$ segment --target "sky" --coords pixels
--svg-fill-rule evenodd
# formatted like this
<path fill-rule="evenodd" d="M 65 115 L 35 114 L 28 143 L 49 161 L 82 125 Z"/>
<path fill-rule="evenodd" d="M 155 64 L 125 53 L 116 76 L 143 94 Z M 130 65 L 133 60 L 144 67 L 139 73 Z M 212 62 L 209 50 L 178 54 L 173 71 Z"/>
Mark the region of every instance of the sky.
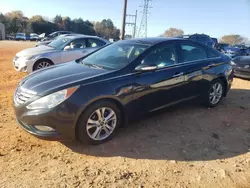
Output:
<path fill-rule="evenodd" d="M 151 37 L 158 36 L 171 27 L 179 28 L 184 30 L 185 34 L 202 33 L 219 38 L 224 35 L 229 34 L 239 34 L 244 36 L 250 38 L 250 0 L 179 0 L 151 0 L 148 18 L 148 36 Z M 85 20 L 95 21 L 99 21 L 110 18 L 118 28 L 121 28 L 122 22 L 123 0 L 40 0 L 1 0 L 0 12 L 5 13 L 14 10 L 21 10 L 28 17 L 38 14 L 52 20 L 55 15 L 68 16 L 72 18 L 77 18 L 81 17 Z M 142 14 L 142 10 L 143 0 L 128 0 L 127 14 L 135 14 L 135 11 L 138 10 L 138 15 L 137 24 L 139 28 Z M 132 28 L 127 28 L 127 33 L 131 32 Z"/>

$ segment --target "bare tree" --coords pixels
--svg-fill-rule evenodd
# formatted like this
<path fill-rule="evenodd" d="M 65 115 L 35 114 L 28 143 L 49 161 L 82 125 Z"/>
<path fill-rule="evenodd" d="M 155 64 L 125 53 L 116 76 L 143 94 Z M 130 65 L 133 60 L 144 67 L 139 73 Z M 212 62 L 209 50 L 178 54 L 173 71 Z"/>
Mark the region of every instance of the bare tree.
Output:
<path fill-rule="evenodd" d="M 225 43 L 233 45 L 236 44 L 245 44 L 248 40 L 247 38 L 240 35 L 234 34 L 232 35 L 224 35 L 220 40 L 221 43 Z"/>
<path fill-rule="evenodd" d="M 171 37 L 180 36 L 184 34 L 184 31 L 182 29 L 174 28 L 170 28 L 164 32 L 163 36 L 167 37 Z"/>

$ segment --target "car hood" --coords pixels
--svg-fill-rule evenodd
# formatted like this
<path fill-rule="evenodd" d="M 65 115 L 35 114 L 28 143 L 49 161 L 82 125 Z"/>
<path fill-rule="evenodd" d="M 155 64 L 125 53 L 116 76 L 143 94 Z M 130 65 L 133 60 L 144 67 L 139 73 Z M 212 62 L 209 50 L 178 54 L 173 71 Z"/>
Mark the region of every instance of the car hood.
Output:
<path fill-rule="evenodd" d="M 26 49 L 21 51 L 16 54 L 16 56 L 20 57 L 23 56 L 38 55 L 38 54 L 50 52 L 57 51 L 57 50 L 53 48 L 48 46 L 42 46 L 44 45 L 36 47 Z"/>
<path fill-rule="evenodd" d="M 24 79 L 20 84 L 20 86 L 24 89 L 30 90 L 37 93 L 39 95 L 43 95 L 62 89 L 79 85 L 86 83 L 90 81 L 95 77 L 111 72 L 111 71 L 104 69 L 93 68 L 82 65 L 75 62 L 68 62 L 70 63 L 66 63 L 53 66 L 36 71 L 24 78 Z"/>

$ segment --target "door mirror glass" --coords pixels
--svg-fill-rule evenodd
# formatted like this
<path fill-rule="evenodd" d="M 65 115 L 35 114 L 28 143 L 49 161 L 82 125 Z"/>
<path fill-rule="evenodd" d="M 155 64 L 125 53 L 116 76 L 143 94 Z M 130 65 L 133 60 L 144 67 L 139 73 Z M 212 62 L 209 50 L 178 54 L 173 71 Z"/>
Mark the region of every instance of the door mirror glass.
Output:
<path fill-rule="evenodd" d="M 70 46 L 66 46 L 65 48 L 64 46 L 64 51 L 68 51 L 72 49 L 71 48 Z"/>
<path fill-rule="evenodd" d="M 142 64 L 138 66 L 134 69 L 138 72 L 146 72 L 155 71 L 157 69 L 157 65 L 153 64 L 149 65 L 147 64 Z"/>

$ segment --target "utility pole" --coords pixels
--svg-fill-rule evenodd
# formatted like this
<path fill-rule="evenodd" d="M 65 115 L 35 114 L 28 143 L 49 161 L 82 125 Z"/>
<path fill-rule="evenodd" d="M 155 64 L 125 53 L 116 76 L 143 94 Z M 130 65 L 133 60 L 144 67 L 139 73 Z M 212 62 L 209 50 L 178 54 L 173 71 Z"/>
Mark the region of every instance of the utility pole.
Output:
<path fill-rule="evenodd" d="M 126 18 L 127 3 L 127 0 L 124 0 L 123 15 L 122 26 L 121 39 L 124 40 L 125 32 Z"/>
<path fill-rule="evenodd" d="M 147 37 L 147 21 L 148 13 L 148 9 L 152 7 L 149 7 L 149 1 L 152 1 L 150 0 L 144 0 L 143 10 L 142 13 L 143 13 L 139 29 L 138 33 L 138 37 Z"/>
<path fill-rule="evenodd" d="M 131 35 L 134 39 L 135 38 L 136 32 L 137 17 L 137 9 L 135 15 L 127 14 L 126 13 L 127 20 L 130 20 L 127 22 L 125 22 L 125 26 L 132 26 L 133 28 L 133 30 Z"/>

